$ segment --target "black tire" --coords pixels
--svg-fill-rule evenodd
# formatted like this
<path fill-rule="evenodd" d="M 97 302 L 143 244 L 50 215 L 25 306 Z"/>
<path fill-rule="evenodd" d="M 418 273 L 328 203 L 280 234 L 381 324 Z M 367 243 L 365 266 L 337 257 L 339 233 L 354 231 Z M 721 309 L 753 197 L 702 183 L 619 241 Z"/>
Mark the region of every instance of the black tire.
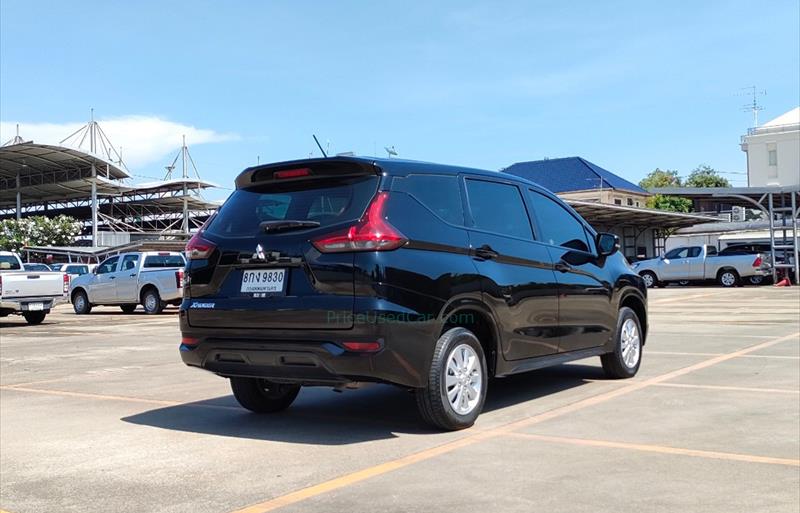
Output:
<path fill-rule="evenodd" d="M 85 292 L 81 288 L 73 293 L 72 298 L 72 303 L 74 312 L 79 315 L 88 314 L 92 311 L 92 306 L 88 299 L 88 297 Z"/>
<path fill-rule="evenodd" d="M 125 305 L 120 305 L 120 308 L 124 314 L 129 314 L 134 312 L 138 305 L 136 304 L 123 304 Z"/>
<path fill-rule="evenodd" d="M 605 354 L 601 356 L 601 361 L 603 369 L 607 377 L 614 379 L 623 379 L 630 378 L 636 375 L 641 364 L 643 344 L 641 325 L 637 315 L 633 310 L 627 307 L 621 307 L 619 314 L 615 339 L 614 351 Z M 638 336 L 638 351 L 634 366 L 632 360 L 627 363 L 623 352 L 623 328 L 629 320 L 635 324 L 636 333 Z"/>
<path fill-rule="evenodd" d="M 750 276 L 748 279 L 748 283 L 751 285 L 756 286 L 760 286 L 766 283 L 767 280 L 766 277 L 758 275 L 753 275 L 755 276 Z"/>
<path fill-rule="evenodd" d="M 37 325 L 41 323 L 46 318 L 47 313 L 43 311 L 34 311 L 32 312 L 24 312 L 23 316 L 29 325 Z"/>
<path fill-rule="evenodd" d="M 447 430 L 460 430 L 472 426 L 482 410 L 485 402 L 487 387 L 489 378 L 485 356 L 479 340 L 472 332 L 464 328 L 459 327 L 448 330 L 436 342 L 428 377 L 428 384 L 426 388 L 417 389 L 415 393 L 418 409 L 425 422 L 440 429 Z M 448 361 L 455 350 L 462 345 L 467 345 L 478 359 L 480 375 L 479 397 L 472 409 L 464 414 L 459 414 L 449 400 L 446 382 L 448 374 Z M 473 379 L 464 374 L 464 380 Z M 451 393 L 453 388 L 463 385 L 452 385 Z"/>
<path fill-rule="evenodd" d="M 717 282 L 723 287 L 730 288 L 730 287 L 739 286 L 741 281 L 739 275 L 735 270 L 731 269 L 723 269 L 718 272 L 717 278 Z"/>
<path fill-rule="evenodd" d="M 146 314 L 158 314 L 162 312 L 165 307 L 164 303 L 161 299 L 157 289 L 153 288 L 148 288 L 142 295 L 142 305 Z"/>
<path fill-rule="evenodd" d="M 263 379 L 253 378 L 232 377 L 230 380 L 231 388 L 235 397 L 241 406 L 255 413 L 272 413 L 284 410 L 290 406 L 298 395 L 301 387 L 298 385 L 276 384 Z"/>
<path fill-rule="evenodd" d="M 659 282 L 654 272 L 648 271 L 644 271 L 639 274 L 645 282 L 646 287 L 651 288 L 658 286 Z"/>

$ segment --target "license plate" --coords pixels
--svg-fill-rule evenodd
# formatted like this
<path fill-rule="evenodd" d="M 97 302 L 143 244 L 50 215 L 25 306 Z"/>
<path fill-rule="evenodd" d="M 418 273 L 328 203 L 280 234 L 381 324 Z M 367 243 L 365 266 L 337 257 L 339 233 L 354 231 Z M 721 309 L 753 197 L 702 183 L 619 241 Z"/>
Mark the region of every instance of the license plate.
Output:
<path fill-rule="evenodd" d="M 40 302 L 36 302 L 38 303 L 28 303 L 27 306 L 27 310 L 30 311 L 40 311 L 44 309 L 44 304 Z"/>
<path fill-rule="evenodd" d="M 286 269 L 255 269 L 253 270 L 247 270 L 243 271 L 240 292 L 248 294 L 274 294 L 283 292 L 286 274 Z"/>

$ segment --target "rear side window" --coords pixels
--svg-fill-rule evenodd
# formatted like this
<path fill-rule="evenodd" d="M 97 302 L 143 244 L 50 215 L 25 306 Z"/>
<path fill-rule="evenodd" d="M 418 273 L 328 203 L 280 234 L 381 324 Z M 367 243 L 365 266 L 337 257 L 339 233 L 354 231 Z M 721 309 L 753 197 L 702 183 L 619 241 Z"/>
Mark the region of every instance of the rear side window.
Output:
<path fill-rule="evenodd" d="M 0 270 L 21 270 L 21 266 L 17 258 L 11 255 L 0 255 Z"/>
<path fill-rule="evenodd" d="M 691 247 L 688 249 L 687 256 L 689 258 L 695 258 L 701 255 L 702 248 L 698 247 Z"/>
<path fill-rule="evenodd" d="M 463 225 L 464 221 L 463 208 L 458 180 L 456 176 L 418 174 L 405 177 L 395 177 L 392 183 L 392 190 L 405 193 L 413 197 L 443 220 L 456 225 Z"/>
<path fill-rule="evenodd" d="M 468 179 L 466 183 L 471 214 L 476 228 L 498 234 L 531 240 L 532 235 L 530 224 L 521 194 L 516 186 L 501 183 L 479 180 Z"/>
<path fill-rule="evenodd" d="M 377 191 L 378 177 L 369 176 L 346 179 L 321 179 L 282 184 L 278 183 L 245 189 L 237 189 L 220 209 L 206 229 L 208 233 L 226 237 L 236 237 L 253 236 L 260 233 L 260 223 L 267 221 L 296 220 L 301 221 L 317 221 L 322 227 L 360 218 L 369 202 Z"/>
<path fill-rule="evenodd" d="M 69 266 L 66 268 L 66 272 L 70 274 L 75 274 L 80 275 L 87 274 L 88 272 L 88 266 L 84 265 L 79 265 L 77 266 Z"/>
<path fill-rule="evenodd" d="M 185 264 L 183 257 L 180 255 L 152 255 L 145 257 L 143 268 L 155 268 L 178 267 L 183 267 Z M 135 261 L 134 266 L 135 268 Z"/>
<path fill-rule="evenodd" d="M 581 222 L 560 204 L 548 197 L 530 189 L 528 193 L 533 208 L 539 232 L 537 239 L 548 244 L 583 251 L 589 252 L 590 248 L 585 229 Z"/>

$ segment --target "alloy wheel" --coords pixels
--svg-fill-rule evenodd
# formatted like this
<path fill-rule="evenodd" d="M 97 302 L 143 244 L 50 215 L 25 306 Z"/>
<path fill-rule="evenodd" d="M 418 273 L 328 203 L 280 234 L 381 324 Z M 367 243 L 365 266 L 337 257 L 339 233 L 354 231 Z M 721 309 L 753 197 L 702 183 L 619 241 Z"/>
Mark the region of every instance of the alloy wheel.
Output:
<path fill-rule="evenodd" d="M 473 348 L 467 344 L 461 344 L 452 350 L 447 358 L 445 382 L 445 387 L 448 401 L 453 410 L 460 415 L 466 415 L 473 411 L 480 401 L 481 395 L 483 376 L 479 357 Z"/>
<path fill-rule="evenodd" d="M 639 361 L 641 349 L 639 330 L 636 323 L 633 319 L 629 318 L 624 321 L 621 331 L 621 347 L 622 359 L 626 367 L 631 369 L 636 367 Z"/>

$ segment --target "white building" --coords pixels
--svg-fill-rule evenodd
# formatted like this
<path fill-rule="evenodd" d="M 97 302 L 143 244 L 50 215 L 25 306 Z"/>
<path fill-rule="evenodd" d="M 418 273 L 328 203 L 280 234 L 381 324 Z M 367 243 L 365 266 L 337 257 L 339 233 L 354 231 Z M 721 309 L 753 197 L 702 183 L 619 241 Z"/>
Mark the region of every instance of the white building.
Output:
<path fill-rule="evenodd" d="M 758 127 L 749 129 L 748 134 L 742 137 L 741 148 L 747 155 L 748 186 L 753 187 L 776 186 L 795 186 L 800 185 L 800 106 Z"/>

